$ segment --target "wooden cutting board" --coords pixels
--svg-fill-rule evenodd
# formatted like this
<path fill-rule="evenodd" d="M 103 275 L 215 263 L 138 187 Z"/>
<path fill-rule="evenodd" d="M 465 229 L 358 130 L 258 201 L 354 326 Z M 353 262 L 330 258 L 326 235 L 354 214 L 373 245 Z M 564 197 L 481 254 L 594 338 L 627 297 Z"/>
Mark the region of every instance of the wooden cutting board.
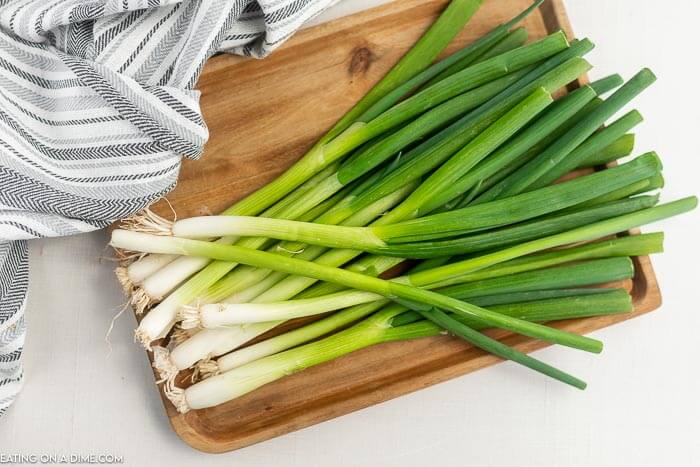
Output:
<path fill-rule="evenodd" d="M 261 61 L 224 55 L 209 60 L 199 83 L 203 113 L 211 134 L 201 161 L 184 161 L 178 186 L 168 197 L 179 217 L 216 213 L 275 177 L 293 163 L 399 59 L 444 8 L 448 0 L 402 0 L 300 32 L 267 59 Z M 205 452 L 221 452 L 236 449 L 354 411 L 499 362 L 500 360 L 451 337 L 443 336 L 371 347 L 269 384 L 237 400 L 209 409 L 179 414 L 165 398 L 164 405 L 173 428 L 186 443 Z M 653 310 L 660 305 L 660 292 L 648 257 L 635 258 L 636 276 L 624 284 L 633 294 L 635 309 L 633 314 L 566 321 L 555 326 L 583 334 Z M 524 9 L 532 0 L 487 0 L 447 52 L 465 45 Z M 533 40 L 561 28 L 572 36 L 561 0 L 548 0 L 524 22 Z M 548 344 L 496 330 L 492 334 L 522 351 L 531 352 Z M 155 210 L 168 217 L 171 208 L 161 203 Z"/>

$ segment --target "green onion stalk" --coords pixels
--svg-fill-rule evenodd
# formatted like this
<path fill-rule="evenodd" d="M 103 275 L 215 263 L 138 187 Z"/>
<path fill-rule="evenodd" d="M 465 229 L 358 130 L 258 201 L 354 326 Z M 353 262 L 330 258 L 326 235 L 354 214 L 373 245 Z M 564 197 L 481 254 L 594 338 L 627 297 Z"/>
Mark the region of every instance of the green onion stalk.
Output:
<path fill-rule="evenodd" d="M 292 300 L 274 303 L 211 304 L 189 307 L 182 312 L 182 327 L 186 329 L 203 327 L 212 328 L 241 324 L 287 320 L 320 314 L 370 302 L 382 301 L 383 297 L 373 293 L 356 290 L 349 290 L 320 297 Z M 582 264 L 550 270 L 523 273 L 468 283 L 435 291 L 462 300 L 497 293 L 508 293 L 553 288 L 560 288 L 608 282 L 630 278 L 634 272 L 629 258 L 613 258 L 593 261 Z"/>
<path fill-rule="evenodd" d="M 461 274 L 436 282 L 423 284 L 417 273 L 440 266 L 445 263 L 426 261 L 413 268 L 409 279 L 414 285 L 435 288 L 472 281 L 478 281 L 560 265 L 568 262 L 611 257 L 638 256 L 662 252 L 663 234 L 644 234 L 630 237 L 623 237 L 545 253 L 539 253 L 511 260 L 473 272 Z M 282 323 L 282 320 L 274 322 L 225 327 L 214 329 L 203 329 L 187 340 L 179 344 L 169 353 L 159 347 L 154 348 L 157 367 L 165 379 L 174 379 L 178 372 L 192 366 L 200 360 L 225 354 Z M 313 284 L 315 280 L 296 275 L 292 275 L 264 294 L 252 301 L 256 303 L 265 303 L 289 299 Z M 310 298 L 326 295 L 344 289 L 333 284 L 322 282 L 298 295 L 300 297 Z M 389 269 L 395 264 L 387 261 L 378 263 L 375 256 L 371 264 L 376 265 L 376 269 L 369 270 L 351 266 L 347 269 L 375 276 Z M 378 310 L 373 304 L 367 304 L 370 308 L 363 316 Z M 347 324 L 357 319 L 351 319 Z"/>
<path fill-rule="evenodd" d="M 479 163 L 458 180 L 434 196 L 420 208 L 420 214 L 426 214 L 463 194 L 467 193 L 481 181 L 499 172 L 508 165 L 523 157 L 527 157 L 531 151 L 537 151 L 542 143 L 559 128 L 578 116 L 581 111 L 587 108 L 596 95 L 595 91 L 590 86 L 585 86 L 564 97 L 556 102 L 538 119 L 520 134 L 514 138 L 489 157 Z"/>
<path fill-rule="evenodd" d="M 481 0 L 453 0 L 441 15 L 412 48 L 332 129 L 299 161 L 279 178 L 235 204 L 230 210 L 254 215 L 263 211 L 321 169 L 329 160 L 328 154 L 330 145 L 338 145 L 337 141 L 351 139 L 354 129 L 368 123 L 370 119 L 363 120 L 359 117 L 378 101 L 429 66 L 441 52 L 464 26 L 481 5 Z"/>
<path fill-rule="evenodd" d="M 329 134 L 330 137 L 354 119 L 366 121 L 381 113 L 415 90 L 421 87 L 429 87 L 460 71 L 478 61 L 493 56 L 495 49 L 506 51 L 510 49 L 500 45 L 509 34 L 510 30 L 539 6 L 544 0 L 536 0 L 531 6 L 509 21 L 498 26 L 479 39 L 446 58 L 428 67 L 411 78 L 397 85 L 371 106 L 366 102 L 360 102 L 339 122 Z M 379 94 L 382 92 L 373 90 L 369 92 Z M 370 96 L 367 101 L 372 100 Z"/>
<path fill-rule="evenodd" d="M 499 200 L 389 225 L 382 225 L 367 227 L 348 227 L 253 217 L 217 216 L 195 217 L 175 222 L 172 227 L 172 235 L 185 238 L 207 238 L 226 235 L 257 236 L 302 242 L 336 248 L 348 248 L 383 254 L 389 245 L 430 240 L 466 234 L 528 220 L 573 206 L 606 194 L 635 182 L 647 179 L 660 171 L 661 165 L 657 155 L 648 153 L 622 165 L 560 183 Z M 402 204 L 412 199 L 415 190 Z M 456 172 L 453 178 L 462 176 Z"/>
<path fill-rule="evenodd" d="M 587 39 L 568 42 L 561 31 L 524 46 L 528 33 L 513 26 L 542 2 L 537 0 L 524 12 L 448 58 L 430 65 L 479 7 L 481 0 L 453 0 L 439 19 L 393 69 L 301 159 L 276 180 L 216 216 L 170 222 L 148 211 L 126 222 L 127 230 L 114 230 L 111 244 L 121 251 L 147 254 L 117 274 L 138 310 L 160 301 L 142 320 L 135 335 L 147 348 L 180 321 L 178 335 L 189 337 L 171 351 L 154 348 L 155 367 L 163 373 L 166 394 L 182 412 L 222 403 L 285 375 L 380 342 L 451 333 L 481 349 L 583 390 L 586 383 L 479 332 L 492 327 L 594 353 L 602 351 L 602 342 L 545 325 L 548 320 L 586 316 L 594 305 L 598 314 L 629 311 L 632 302 L 626 291 L 579 288 L 629 278 L 634 272 L 629 256 L 661 251 L 662 235 L 655 234 L 591 241 L 692 210 L 698 205 L 695 196 L 657 206 L 659 196 L 641 195 L 664 185 L 659 158 L 652 152 L 616 167 L 555 184 L 572 170 L 603 165 L 630 154 L 635 142 L 630 130 L 643 120 L 635 109 L 604 127 L 605 122 L 656 80 L 646 68 L 624 84 L 617 74 L 595 81 L 554 102 L 551 94 L 591 68 L 581 57 L 594 47 Z M 241 344 L 284 321 L 336 311 L 342 311 L 291 332 L 228 354 Z M 216 361 L 199 362 L 196 372 L 217 375 L 184 390 L 174 386 L 176 372 L 201 360 L 227 354 Z M 378 276 L 409 258 L 424 260 L 406 274 L 387 281 Z"/>
<path fill-rule="evenodd" d="M 215 355 L 227 352 L 237 347 L 249 339 L 270 329 L 280 322 L 271 322 L 265 324 L 246 326 L 245 331 L 231 329 L 205 330 L 197 335 L 189 342 L 175 348 L 172 355 L 175 366 L 181 369 L 187 368 L 197 360 L 210 354 Z M 269 291 L 261 294 L 254 301 L 260 303 L 279 301 L 291 298 L 313 283 L 315 279 L 310 279 L 300 276 L 290 276 L 279 283 Z M 329 260 L 321 263 L 336 266 L 357 255 L 356 252 L 347 250 L 332 250 L 327 255 Z M 387 262 L 384 262 L 384 267 L 375 268 L 370 257 L 367 262 L 372 270 L 372 274 L 377 275 L 401 261 L 400 259 Z M 331 293 L 340 289 L 324 282 L 318 289 L 319 294 Z M 206 351 L 199 354 L 188 349 L 195 348 L 200 349 L 206 347 Z M 650 203 L 652 199 L 645 199 L 644 203 Z M 340 261 L 332 261 L 340 257 Z M 239 303 L 244 300 L 234 300 Z M 633 206 L 637 201 L 628 205 Z M 369 271 L 360 271 L 367 274 Z M 218 345 L 221 341 L 225 344 Z M 595 219 L 589 218 L 590 222 Z"/>
<path fill-rule="evenodd" d="M 251 250 L 237 246 L 219 245 L 215 243 L 172 237 L 160 236 L 124 230 L 115 230 L 112 235 L 112 245 L 118 248 L 149 253 L 181 254 L 195 256 L 204 256 L 225 261 L 233 261 L 258 267 L 272 269 L 290 274 L 299 274 L 357 289 L 376 293 L 387 298 L 413 301 L 464 315 L 482 319 L 492 326 L 499 327 L 533 337 L 594 352 L 601 350 L 600 343 L 592 339 L 574 335 L 542 326 L 506 318 L 470 304 L 427 290 L 420 289 L 402 281 L 388 281 L 292 258 L 285 258 L 266 252 Z M 423 283 L 433 283 L 458 275 L 490 266 L 531 253 L 576 242 L 590 240 L 622 231 L 647 223 L 673 216 L 694 209 L 697 203 L 695 196 L 599 222 L 558 234 L 538 239 L 481 256 L 442 266 L 415 274 Z"/>
<path fill-rule="evenodd" d="M 257 268 L 246 267 L 231 273 L 212 287 L 201 301 L 210 302 L 224 301 L 230 303 L 239 303 L 248 301 L 263 302 L 285 300 L 291 298 L 312 284 L 315 280 L 300 276 L 291 276 L 285 279 L 283 273 L 273 273 L 268 282 L 263 277 L 268 273 Z M 258 334 L 274 326 L 275 322 L 267 325 L 257 326 L 257 333 L 249 326 L 244 330 L 224 329 L 206 330 L 197 334 L 189 341 L 175 348 L 171 359 L 164 356 L 160 359 L 161 367 L 183 369 L 188 367 L 199 359 L 211 354 L 218 355 L 229 351 Z M 575 77 L 582 69 L 577 66 L 564 65 L 553 72 L 540 77 L 533 84 L 548 84 L 553 88 Z M 377 275 L 402 261 L 402 259 L 379 257 L 366 261 L 369 267 L 364 267 L 361 262 L 356 267 L 350 266 L 350 269 L 367 274 Z M 351 250 L 332 250 L 317 259 L 320 263 L 332 266 L 340 266 L 359 254 Z M 281 251 L 302 251 L 296 258 L 313 259 L 317 256 L 318 247 L 298 245 L 287 245 Z M 337 211 L 316 222 L 331 223 L 339 218 L 333 218 Z M 243 286 L 249 285 L 257 281 L 261 281 L 248 290 L 239 290 Z M 570 103 L 580 107 L 582 103 L 570 98 Z M 191 352 L 189 348 L 197 348 L 201 353 Z M 191 355 L 200 355 L 191 362 Z M 391 177 L 392 172 L 387 176 L 384 180 Z M 411 160 L 405 157 L 402 161 Z M 260 292 L 269 288 L 268 292 Z M 365 189 L 358 192 L 365 193 Z"/>
<path fill-rule="evenodd" d="M 460 153 L 465 157 L 468 145 L 472 151 L 474 140 L 490 126 L 539 88 L 543 88 L 551 94 L 584 73 L 591 67 L 586 61 L 572 54 L 586 53 L 590 48 L 572 46 L 526 74 L 500 94 L 408 152 L 399 166 L 381 182 L 371 187 L 338 214 L 342 216 L 349 216 L 353 212 L 376 198 L 394 190 L 397 184 L 420 177 L 439 167 L 449 160 L 453 160 L 453 155 Z M 390 223 L 415 215 L 412 211 L 402 209 L 393 213 L 383 222 Z M 459 169 L 465 173 L 469 166 Z M 429 184 L 436 183 L 434 178 Z"/>
<path fill-rule="evenodd" d="M 498 248 L 569 230 L 576 227 L 654 206 L 659 201 L 657 196 L 642 196 L 615 201 L 583 209 L 550 216 L 516 225 L 466 236 L 455 239 L 437 241 L 404 243 L 386 247 L 380 251 L 385 255 L 421 259 L 472 253 Z"/>
<path fill-rule="evenodd" d="M 202 331 L 189 341 L 175 348 L 172 354 L 172 362 L 176 368 L 185 369 L 208 355 L 220 355 L 241 345 L 246 341 L 263 333 L 280 324 L 281 320 L 267 323 L 245 326 L 245 331 L 231 327 Z M 543 258 L 533 257 L 533 264 L 539 267 L 547 267 L 565 260 L 571 261 L 603 255 L 625 254 L 639 256 L 661 251 L 661 235 L 643 235 L 629 238 L 616 239 L 611 243 L 607 242 L 566 250 L 553 255 L 543 254 Z M 635 200 L 624 200 L 595 208 L 590 211 L 532 223 L 517 227 L 499 238 L 505 240 L 510 235 L 525 234 L 534 227 L 542 228 L 542 234 L 552 233 L 563 229 L 554 227 L 561 221 L 564 227 L 573 228 L 613 216 L 652 206 L 656 203 L 657 197 L 643 197 Z M 288 277 L 268 291 L 257 296 L 254 303 L 266 303 L 290 299 L 315 281 L 298 275 Z M 396 265 L 403 260 L 381 260 L 387 257 L 370 257 L 360 261 L 369 265 L 369 269 L 350 266 L 352 270 L 376 276 Z M 509 269 L 508 262 L 501 267 L 488 268 L 483 272 L 463 275 L 459 280 L 478 280 L 482 273 L 494 270 L 493 275 L 502 271 L 511 273 L 528 269 L 527 261 L 518 266 L 518 260 L 513 260 L 517 264 Z M 313 297 L 335 292 L 343 289 L 328 283 L 323 283 L 302 293 L 298 297 Z M 486 234 L 471 239 L 474 246 L 489 244 Z M 332 250 L 328 256 L 342 255 L 343 250 Z M 333 265 L 333 260 L 322 264 Z M 627 249 L 619 250 L 626 245 L 630 245 Z M 247 300 L 236 300 L 236 304 Z M 355 252 L 350 251 L 350 257 Z"/>
<path fill-rule="evenodd" d="M 154 366 L 164 380 L 174 379 L 179 371 L 189 367 L 200 359 L 225 353 L 256 336 L 256 329 L 235 329 L 228 327 L 191 334 L 178 329 L 178 336 L 188 336 L 187 340 L 175 347 L 172 356 L 168 350 L 162 347 L 154 347 Z M 254 300 L 285 278 L 285 274 L 266 269 L 243 266 L 236 269 L 207 289 L 206 293 L 196 299 L 196 303 L 243 303 Z M 348 225 L 364 225 L 401 200 L 415 186 L 410 181 L 405 187 L 361 210 L 342 223 Z M 314 246 L 295 252 L 288 250 L 277 251 L 278 244 L 269 250 L 280 255 L 295 256 L 299 259 L 312 260 L 324 252 L 325 248 Z"/>
<path fill-rule="evenodd" d="M 592 339 L 548 328 L 544 326 L 507 318 L 476 306 L 429 291 L 420 289 L 398 282 L 391 282 L 340 269 L 328 267 L 292 258 L 285 258 L 266 252 L 251 250 L 236 246 L 220 245 L 213 243 L 159 236 L 130 231 L 116 230 L 112 236 L 112 242 L 115 247 L 125 248 L 130 240 L 135 240 L 139 237 L 143 244 L 150 239 L 152 243 L 156 238 L 164 250 L 165 242 L 177 247 L 181 253 L 189 255 L 206 256 L 267 268 L 289 273 L 300 273 L 348 287 L 375 293 L 388 298 L 420 301 L 458 313 L 483 319 L 490 325 L 507 329 L 530 336 L 598 353 L 602 348 L 600 343 Z M 163 251 L 143 251 L 163 253 Z"/>
<path fill-rule="evenodd" d="M 496 294 L 470 298 L 471 303 L 487 307 L 494 311 L 527 320 L 543 322 L 566 318 L 549 314 L 549 307 L 555 305 L 565 307 L 567 313 L 571 313 L 578 317 L 582 317 L 628 311 L 630 299 L 628 294 L 621 290 L 616 292 L 614 303 L 608 302 L 610 289 L 546 289 L 515 293 Z M 397 326 L 414 322 L 421 319 L 420 315 L 399 304 L 389 304 L 386 300 L 361 305 L 357 305 L 333 314 L 312 323 L 242 348 L 214 360 L 201 361 L 197 366 L 198 375 L 204 378 L 230 370 L 254 361 L 306 343 L 335 331 L 361 319 L 384 307 L 391 307 L 399 313 L 392 321 L 392 325 Z M 548 314 L 549 316 L 531 320 L 530 316 L 518 315 L 509 311 L 527 303 L 528 306 Z M 469 323 L 476 329 L 484 328 L 480 323 L 473 321 Z"/>
<path fill-rule="evenodd" d="M 512 260 L 474 272 L 458 275 L 453 278 L 426 285 L 430 287 L 442 287 L 470 282 L 482 282 L 490 279 L 503 277 L 578 261 L 602 258 L 648 255 L 663 252 L 663 233 L 653 233 L 611 239 L 569 248 L 534 254 Z M 350 308 L 323 320 L 323 324 L 318 324 L 319 335 L 288 333 L 290 339 L 274 338 L 293 346 L 306 342 L 294 340 L 294 335 L 301 337 L 308 335 L 312 338 L 319 337 L 335 329 L 333 323 L 337 323 L 338 328 L 351 323 L 375 311 L 381 306 L 381 301 Z M 193 362 L 185 357 L 193 351 L 193 339 L 183 345 L 175 348 L 173 352 L 173 360 L 180 364 L 181 369 L 188 368 Z M 242 355 L 241 360 L 254 357 L 256 350 L 246 351 L 248 346 L 234 353 Z M 260 328 L 256 336 L 272 328 L 265 325 L 251 325 L 245 327 L 246 331 Z M 229 327 L 230 337 L 240 345 L 236 338 L 237 327 Z M 413 275 L 425 269 L 420 265 L 413 268 Z M 202 363 L 202 367 L 210 367 L 214 362 L 208 360 Z M 413 277 L 412 282 L 416 284 L 422 283 L 419 277 Z M 230 357 L 229 363 L 238 361 L 239 357 Z M 276 348 L 274 342 L 270 347 L 270 352 Z M 250 357 L 244 357 L 248 352 L 254 352 Z M 212 330 L 202 330 L 200 334 L 207 333 Z M 285 347 L 275 351 L 284 351 Z M 559 282 L 560 287 L 566 285 Z M 222 354 L 211 353 L 215 356 Z"/>
<path fill-rule="evenodd" d="M 259 287 L 259 283 L 275 272 L 274 271 L 242 266 L 235 269 L 214 284 L 201 296 L 197 298 L 197 303 L 213 303 L 224 301 L 240 302 L 246 295 L 240 296 L 238 294 L 253 286 Z M 401 201 L 415 188 L 417 182 L 409 182 L 404 187 L 359 211 L 340 224 L 344 226 L 362 226 L 366 225 Z M 267 251 L 286 256 L 291 256 L 310 261 L 314 260 L 324 253 L 327 249 L 323 247 L 300 245 L 287 245 L 282 243 L 271 246 Z M 283 279 L 284 275 L 277 275 L 272 285 Z M 327 216 L 323 214 L 314 222 L 323 222 Z M 268 289 L 260 289 L 261 293 Z"/>
<path fill-rule="evenodd" d="M 612 143 L 604 148 L 600 150 L 580 164 L 578 168 L 585 168 L 599 166 L 603 166 L 622 158 L 630 155 L 635 145 L 635 134 L 629 133 L 622 136 Z"/>
<path fill-rule="evenodd" d="M 599 128 L 608 119 L 654 82 L 656 78 L 650 70 L 643 69 L 608 98 L 590 114 L 569 131 L 560 139 L 532 160 L 528 162 L 524 168 L 506 178 L 493 187 L 478 198 L 481 202 L 506 197 L 527 190 L 547 185 L 576 167 L 584 160 L 581 156 L 577 156 L 570 154 Z"/>
<path fill-rule="evenodd" d="M 302 370 L 334 359 L 360 349 L 376 344 L 439 335 L 447 328 L 455 335 L 477 342 L 476 346 L 492 348 L 491 339 L 477 331 L 484 328 L 483 324 L 467 320 L 457 320 L 438 310 L 425 312 L 435 324 L 427 320 L 416 321 L 401 325 L 395 325 L 396 319 L 405 313 L 401 305 L 391 305 L 350 328 L 315 342 L 258 359 L 213 376 L 184 389 L 173 387 L 167 388 L 166 393 L 180 412 L 211 407 L 239 397 L 266 384 Z M 531 321 L 549 321 L 596 315 L 600 313 L 624 313 L 631 309 L 630 296 L 622 290 L 612 290 L 607 292 L 582 295 L 569 300 L 554 299 L 494 306 L 493 309 L 504 315 Z M 520 362 L 542 373 L 580 389 L 586 388 L 584 382 L 559 370 L 497 342 L 499 352 L 495 353 L 500 357 Z M 320 323 L 318 322 L 294 331 L 302 334 Z"/>

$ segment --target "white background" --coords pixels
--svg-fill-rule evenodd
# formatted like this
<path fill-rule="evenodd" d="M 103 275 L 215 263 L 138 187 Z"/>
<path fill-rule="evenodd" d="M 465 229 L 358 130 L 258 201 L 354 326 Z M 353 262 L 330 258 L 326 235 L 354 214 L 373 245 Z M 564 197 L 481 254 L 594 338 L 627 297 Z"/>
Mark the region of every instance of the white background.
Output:
<path fill-rule="evenodd" d="M 198 453 L 181 442 L 169 427 L 143 351 L 132 343 L 133 318 L 128 314 L 118 321 L 111 337 L 113 350 L 108 360 L 104 334 L 114 313 L 123 299 L 112 275 L 104 233 L 31 243 L 31 290 L 27 314 L 29 330 L 25 351 L 26 385 L 21 397 L 0 422 L 0 453 L 88 453 L 107 452 L 124 456 L 127 465 L 286 466 L 290 465 L 379 466 L 469 465 L 488 466 L 700 466 L 700 352 L 697 337 L 700 324 L 697 301 L 699 215 L 695 213 L 663 223 L 667 238 L 667 252 L 653 260 L 665 296 L 662 310 L 594 334 L 605 342 L 605 352 L 600 357 L 561 348 L 543 350 L 536 355 L 589 381 L 586 392 L 574 390 L 506 363 L 386 403 L 232 453 L 217 456 Z M 589 36 L 599 47 L 589 56 L 595 67 L 593 78 L 616 72 L 628 78 L 641 67 L 650 66 L 660 78 L 635 104 L 647 119 L 638 132 L 638 151 L 657 150 L 665 161 L 666 200 L 698 192 L 700 118 L 697 80 L 699 73 L 696 25 L 700 10 L 697 0 L 662 2 L 655 0 L 566 0 L 566 5 L 578 37 Z M 376 0 L 344 0 L 320 19 L 332 18 L 381 3 Z"/>

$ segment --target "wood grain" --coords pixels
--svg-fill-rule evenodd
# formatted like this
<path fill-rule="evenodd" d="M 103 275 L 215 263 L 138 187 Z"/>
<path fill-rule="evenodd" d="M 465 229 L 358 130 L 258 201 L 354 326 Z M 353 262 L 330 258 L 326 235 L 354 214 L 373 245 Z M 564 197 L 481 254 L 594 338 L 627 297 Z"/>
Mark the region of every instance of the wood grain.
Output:
<path fill-rule="evenodd" d="M 400 58 L 447 4 L 447 0 L 402 0 L 300 32 L 267 60 L 259 61 L 223 55 L 211 59 L 198 85 L 202 92 L 202 109 L 211 134 L 202 161 L 184 161 L 177 189 L 167 197 L 180 217 L 216 213 L 267 182 L 287 168 Z M 279 380 L 241 398 L 213 408 L 180 415 L 166 399 L 164 405 L 174 429 L 185 442 L 205 452 L 221 452 L 236 449 L 357 410 L 500 362 L 496 358 L 451 337 L 442 336 L 375 346 Z M 623 285 L 632 292 L 635 310 L 632 314 L 557 322 L 556 327 L 579 333 L 586 333 L 653 310 L 662 302 L 649 257 L 635 258 L 636 276 Z M 468 43 L 525 8 L 531 0 L 489 0 L 484 5 L 446 53 Z M 524 22 L 533 40 L 561 28 L 571 36 L 571 29 L 560 0 L 549 0 Z M 522 351 L 531 352 L 548 344 L 501 331 L 490 333 Z M 154 208 L 163 215 L 170 214 L 170 208 L 162 203 Z"/>

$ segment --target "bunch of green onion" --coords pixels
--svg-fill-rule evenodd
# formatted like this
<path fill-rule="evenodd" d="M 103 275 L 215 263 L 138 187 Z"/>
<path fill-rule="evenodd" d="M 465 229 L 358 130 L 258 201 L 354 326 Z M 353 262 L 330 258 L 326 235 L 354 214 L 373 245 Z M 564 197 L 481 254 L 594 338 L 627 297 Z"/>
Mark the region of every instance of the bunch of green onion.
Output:
<path fill-rule="evenodd" d="M 582 390 L 585 382 L 483 334 L 484 328 L 496 328 L 599 354 L 602 342 L 546 325 L 551 321 L 632 311 L 632 301 L 626 289 L 602 286 L 634 276 L 632 257 L 662 252 L 661 233 L 620 236 L 614 234 L 692 210 L 698 201 L 693 197 L 659 205 L 655 190 L 663 186 L 660 157 L 651 152 L 617 166 L 558 181 L 573 170 L 602 166 L 632 153 L 635 138 L 629 131 L 642 120 L 634 109 L 611 122 L 612 117 L 656 79 L 646 68 L 625 83 L 617 74 L 554 99 L 559 90 L 581 78 L 591 68 L 583 56 L 594 47 L 586 38 L 569 43 L 560 31 L 525 45 L 527 32 L 515 26 L 541 2 L 444 60 L 434 61 L 479 7 L 480 0 L 453 0 L 433 25 L 392 70 L 293 166 L 277 179 L 217 215 L 170 222 L 146 210 L 112 233 L 112 244 L 116 249 L 145 254 L 117 269 L 118 276 L 138 313 L 145 313 L 136 332 L 137 339 L 154 352 L 154 365 L 163 378 L 166 394 L 181 412 L 221 404 L 284 376 L 374 344 L 449 333 L 499 357 L 513 361 Z M 249 341 L 292 319 L 313 316 L 321 319 L 248 346 Z M 175 385 L 179 372 L 192 368 L 198 382 L 184 389 Z M 380 279 L 403 263 L 404 275 Z M 169 335 L 171 348 L 152 344 Z"/>

